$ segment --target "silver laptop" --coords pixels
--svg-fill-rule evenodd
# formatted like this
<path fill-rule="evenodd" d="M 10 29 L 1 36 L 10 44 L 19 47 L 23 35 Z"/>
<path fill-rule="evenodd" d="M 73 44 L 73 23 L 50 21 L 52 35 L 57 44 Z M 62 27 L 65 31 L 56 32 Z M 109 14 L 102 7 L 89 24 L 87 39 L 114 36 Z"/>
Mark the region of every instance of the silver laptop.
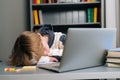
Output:
<path fill-rule="evenodd" d="M 116 31 L 114 28 L 84 28 L 69 28 L 67 33 L 67 37 L 65 43 L 65 45 L 62 57 L 60 63 L 46 64 L 40 65 L 39 67 L 50 70 L 56 71 L 58 72 L 62 72 L 74 70 L 83 69 L 91 67 L 99 66 L 104 64 L 105 58 L 105 51 L 110 48 L 112 48 L 114 39 L 115 39 Z"/>

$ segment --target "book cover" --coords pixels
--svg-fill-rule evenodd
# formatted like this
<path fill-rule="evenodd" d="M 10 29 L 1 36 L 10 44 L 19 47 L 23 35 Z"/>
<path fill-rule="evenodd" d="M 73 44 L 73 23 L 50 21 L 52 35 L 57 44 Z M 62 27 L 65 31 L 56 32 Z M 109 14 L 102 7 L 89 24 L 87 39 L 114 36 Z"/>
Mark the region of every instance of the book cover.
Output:
<path fill-rule="evenodd" d="M 87 0 L 80 0 L 80 2 L 87 2 Z"/>
<path fill-rule="evenodd" d="M 57 3 L 57 0 L 54 0 L 54 3 Z"/>
<path fill-rule="evenodd" d="M 40 4 L 40 0 L 37 0 L 36 3 L 36 4 Z"/>
<path fill-rule="evenodd" d="M 54 3 L 54 0 L 51 0 L 51 3 Z"/>
<path fill-rule="evenodd" d="M 78 17 L 79 15 L 78 19 L 79 19 L 78 23 L 86 23 L 86 11 L 84 10 L 80 10 L 78 14 L 79 14 Z"/>
<path fill-rule="evenodd" d="M 120 65 L 120 58 L 108 57 L 107 58 L 106 62 L 119 63 Z"/>
<path fill-rule="evenodd" d="M 90 8 L 90 22 L 94 22 L 94 8 Z"/>
<path fill-rule="evenodd" d="M 60 12 L 60 24 L 66 24 L 66 14 L 65 10 L 61 11 Z"/>
<path fill-rule="evenodd" d="M 43 0 L 43 3 L 47 3 L 47 0 Z"/>
<path fill-rule="evenodd" d="M 73 19 L 72 11 L 66 11 L 66 23 L 68 24 L 72 24 L 72 17 Z"/>
<path fill-rule="evenodd" d="M 87 0 L 82 0 L 85 2 L 87 2 Z"/>
<path fill-rule="evenodd" d="M 108 51 L 107 57 L 120 57 L 120 52 L 118 51 Z"/>
<path fill-rule="evenodd" d="M 54 13 L 50 12 L 45 11 L 47 12 L 42 12 L 43 20 L 44 24 L 53 24 L 53 20 L 52 22 L 53 18 L 53 14 Z M 51 21 L 51 19 L 52 19 L 52 20 Z"/>
<path fill-rule="evenodd" d="M 38 11 L 37 10 L 33 10 L 33 20 L 35 25 L 39 25 L 39 24 Z"/>
<path fill-rule="evenodd" d="M 87 2 L 91 2 L 91 0 L 87 0 Z"/>
<path fill-rule="evenodd" d="M 66 0 L 67 4 L 68 3 L 72 2 L 72 0 Z"/>
<path fill-rule="evenodd" d="M 68 1 L 65 0 L 57 0 L 57 3 L 64 3 Z"/>
<path fill-rule="evenodd" d="M 112 63 L 107 63 L 105 64 L 109 67 L 120 68 L 120 64 Z"/>
<path fill-rule="evenodd" d="M 45 0 L 40 0 L 40 3 L 43 3 L 44 1 Z"/>
<path fill-rule="evenodd" d="M 41 26 L 43 23 L 43 21 L 42 10 L 39 10 L 39 22 Z"/>
<path fill-rule="evenodd" d="M 120 48 L 114 48 L 112 49 L 107 50 L 109 51 L 115 51 L 120 52 Z"/>
<path fill-rule="evenodd" d="M 91 2 L 95 2 L 95 0 L 91 0 Z"/>
<path fill-rule="evenodd" d="M 72 0 L 72 2 L 76 3 L 80 2 L 80 0 Z"/>
<path fill-rule="evenodd" d="M 94 23 L 98 22 L 97 21 L 97 14 L 98 10 L 97 7 L 94 7 Z"/>
<path fill-rule="evenodd" d="M 37 0 L 32 0 L 32 4 L 36 4 L 37 2 Z"/>
<path fill-rule="evenodd" d="M 60 15 L 59 10 L 55 10 L 57 11 L 53 11 L 52 14 L 52 19 L 51 17 L 52 24 L 58 25 L 59 23 L 60 25 Z"/>
<path fill-rule="evenodd" d="M 87 22 L 93 22 L 94 12 L 93 13 L 93 8 L 88 8 L 87 11 Z"/>
<path fill-rule="evenodd" d="M 106 52 L 109 52 L 107 53 L 107 57 L 120 57 L 120 48 L 113 48 L 115 49 L 110 49 Z"/>
<path fill-rule="evenodd" d="M 57 11 L 48 12 L 50 11 L 46 12 L 42 12 L 43 18 L 43 23 L 46 24 L 53 24 L 53 25 L 57 24 L 57 25 L 61 22 L 58 20 L 60 20 L 59 16 L 60 17 L 59 13 L 60 15 L 59 11 L 55 10 Z"/>
<path fill-rule="evenodd" d="M 77 10 L 74 10 L 72 14 L 73 14 L 72 17 L 73 20 L 72 21 L 73 24 L 78 24 L 78 19 L 79 21 L 78 17 L 79 19 L 79 15 Z"/>
<path fill-rule="evenodd" d="M 48 3 L 52 3 L 52 1 L 50 0 L 48 0 Z"/>

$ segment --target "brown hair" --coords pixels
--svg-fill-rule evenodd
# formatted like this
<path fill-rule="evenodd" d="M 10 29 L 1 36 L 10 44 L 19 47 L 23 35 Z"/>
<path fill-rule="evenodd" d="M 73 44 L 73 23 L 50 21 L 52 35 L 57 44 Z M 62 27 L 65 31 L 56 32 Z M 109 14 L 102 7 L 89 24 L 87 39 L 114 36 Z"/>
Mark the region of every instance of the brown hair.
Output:
<path fill-rule="evenodd" d="M 14 66 L 21 65 L 25 66 L 23 65 L 32 65 L 30 61 L 32 59 L 34 59 L 38 61 L 42 54 L 41 54 L 43 50 L 43 46 L 41 42 L 41 38 L 40 37 L 37 33 L 28 31 L 23 31 L 25 32 L 22 32 L 16 40 L 16 41 L 13 48 L 11 56 L 9 57 L 8 64 Z"/>

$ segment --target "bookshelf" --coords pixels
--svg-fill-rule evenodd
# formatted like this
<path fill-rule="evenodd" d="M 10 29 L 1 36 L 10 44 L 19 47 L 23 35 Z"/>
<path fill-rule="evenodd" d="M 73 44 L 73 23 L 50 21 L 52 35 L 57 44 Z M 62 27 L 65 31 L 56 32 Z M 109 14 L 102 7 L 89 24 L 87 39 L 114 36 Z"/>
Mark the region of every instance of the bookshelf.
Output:
<path fill-rule="evenodd" d="M 104 0 L 92 0 L 89 2 L 86 0 L 44 0 L 48 2 L 45 2 L 36 3 L 32 2 L 36 0 L 34 0 L 30 0 L 30 16 L 31 30 L 35 29 L 39 29 L 40 28 L 42 24 L 50 24 L 52 25 L 55 32 L 66 32 L 69 27 L 74 28 L 102 28 L 104 26 L 105 28 L 104 23 L 105 25 L 104 18 Z M 36 9 L 36 13 L 34 13 L 34 12 Z M 43 0 L 38 0 L 41 1 L 45 1 Z M 37 16 L 36 16 L 35 15 L 37 12 Z M 35 17 L 37 17 L 37 21 L 36 20 L 36 18 Z M 51 1 L 56 1 L 54 2 Z M 69 2 L 66 1 L 71 1 Z M 37 23 L 35 23 L 36 21 Z M 50 1 L 52 2 L 49 2 Z"/>

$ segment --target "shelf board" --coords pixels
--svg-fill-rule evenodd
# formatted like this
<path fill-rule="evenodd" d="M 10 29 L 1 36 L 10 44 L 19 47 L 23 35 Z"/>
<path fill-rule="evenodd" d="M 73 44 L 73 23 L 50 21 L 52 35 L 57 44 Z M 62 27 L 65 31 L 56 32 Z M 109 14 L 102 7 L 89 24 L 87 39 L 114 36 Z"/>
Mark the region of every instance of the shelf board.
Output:
<path fill-rule="evenodd" d="M 63 5 L 65 6 L 70 5 L 92 5 L 96 4 L 94 5 L 100 4 L 100 1 L 95 1 L 97 2 L 85 2 L 73 3 L 46 3 L 36 4 L 32 4 L 32 6 L 54 6 Z"/>
<path fill-rule="evenodd" d="M 54 26 L 72 26 L 70 25 L 74 26 L 78 25 L 76 26 L 83 25 L 100 25 L 100 22 L 95 22 L 97 23 L 91 22 L 90 23 L 89 22 L 85 23 L 75 24 L 51 24 Z M 35 26 L 42 26 L 40 25 L 32 25 Z"/>
<path fill-rule="evenodd" d="M 42 10 L 47 9 L 45 10 L 54 9 L 65 9 L 78 8 L 79 10 L 79 8 L 83 9 L 84 6 L 84 8 L 89 7 L 96 7 L 94 6 L 100 7 L 100 1 L 95 1 L 97 2 L 86 2 L 72 3 L 57 3 L 43 4 L 32 4 L 32 8 L 35 9 L 41 9 Z"/>
<path fill-rule="evenodd" d="M 55 28 L 66 28 L 64 27 L 69 28 L 67 27 L 76 28 L 84 28 L 82 27 L 87 28 L 101 28 L 101 26 L 100 22 L 96 22 L 98 23 L 90 23 L 76 24 L 54 24 L 52 25 L 54 29 Z M 43 25 L 33 25 L 33 29 L 38 29 Z"/>

